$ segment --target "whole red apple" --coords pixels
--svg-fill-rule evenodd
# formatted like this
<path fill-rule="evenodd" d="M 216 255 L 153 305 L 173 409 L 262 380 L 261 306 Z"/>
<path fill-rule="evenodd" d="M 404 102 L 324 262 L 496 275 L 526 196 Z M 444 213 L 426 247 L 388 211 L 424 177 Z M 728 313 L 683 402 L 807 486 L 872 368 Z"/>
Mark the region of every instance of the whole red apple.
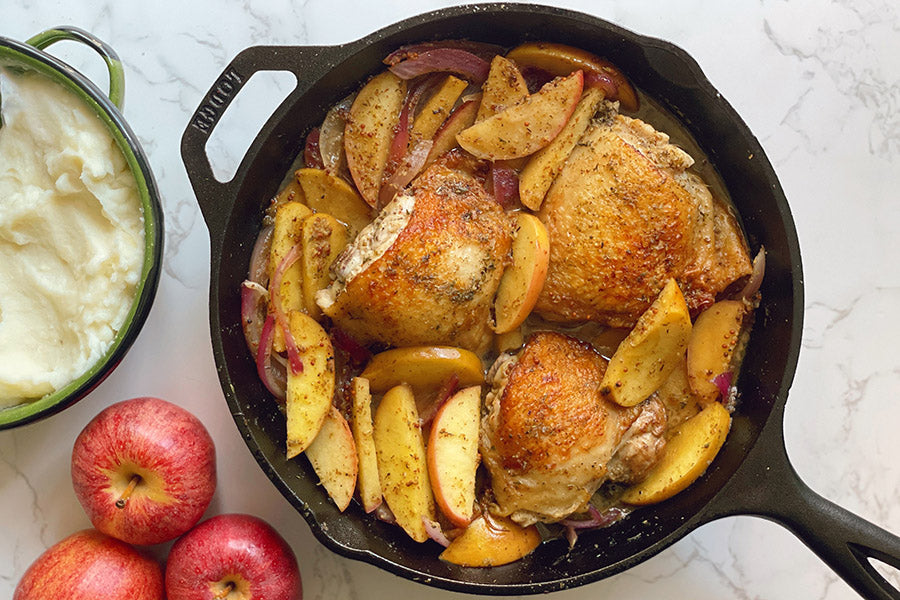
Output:
<path fill-rule="evenodd" d="M 26 571 L 15 590 L 12 600 L 119 600 L 125 598 L 132 600 L 162 600 L 164 596 L 163 574 L 159 564 L 152 559 L 143 555 L 128 544 L 92 529 L 76 532 L 59 542 L 43 553 Z"/>
<path fill-rule="evenodd" d="M 216 484 L 215 451 L 213 441 L 202 423 L 188 411 L 162 399 L 147 397 L 123 401 L 105 408 L 85 427 L 76 439 L 72 456 L 71 473 L 76 495 L 96 529 L 129 543 L 143 545 L 162 543 L 182 535 L 197 523 L 210 503 Z"/>
<path fill-rule="evenodd" d="M 215 598 L 233 600 L 300 600 L 302 596 L 301 578 L 295 555 L 284 539 L 266 522 L 256 517 L 242 514 L 225 514 L 210 518 L 197 526 L 176 542 L 170 552 L 166 568 L 165 581 L 168 600 L 203 600 Z"/>

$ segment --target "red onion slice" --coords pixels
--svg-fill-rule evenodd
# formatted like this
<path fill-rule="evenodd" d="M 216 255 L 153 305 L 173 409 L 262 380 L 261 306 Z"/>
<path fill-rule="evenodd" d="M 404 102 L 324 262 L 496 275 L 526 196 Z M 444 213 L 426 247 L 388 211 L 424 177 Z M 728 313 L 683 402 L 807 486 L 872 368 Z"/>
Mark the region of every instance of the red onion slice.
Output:
<path fill-rule="evenodd" d="M 619 96 L 619 89 L 618 85 L 610 75 L 602 71 L 586 70 L 584 77 L 584 85 L 585 89 L 590 88 L 598 88 L 602 90 L 606 98 L 610 100 L 617 100 Z"/>
<path fill-rule="evenodd" d="M 716 376 L 710 381 L 716 385 L 723 399 L 727 400 L 729 397 L 733 380 L 733 372 L 727 371 Z"/>
<path fill-rule="evenodd" d="M 423 168 L 433 145 L 433 140 L 422 140 L 409 152 L 392 176 L 383 184 L 379 194 L 378 207 L 382 208 L 390 202 L 398 192 L 407 186 Z"/>
<path fill-rule="evenodd" d="M 440 408 L 449 398 L 455 394 L 459 387 L 459 379 L 456 373 L 453 373 L 441 386 L 436 395 L 434 400 L 420 415 L 420 424 L 424 427 L 430 425 Z"/>
<path fill-rule="evenodd" d="M 429 538 L 441 545 L 441 546 L 446 547 L 450 545 L 450 541 L 443 532 L 439 524 L 435 521 L 433 521 L 424 516 L 422 518 L 425 530 Z"/>
<path fill-rule="evenodd" d="M 258 350 L 256 356 L 256 363 L 258 374 L 267 389 L 279 400 L 283 400 L 286 395 L 286 384 L 283 371 L 275 367 L 272 361 L 272 343 L 274 338 L 275 324 L 275 314 L 270 314 L 266 319 L 265 324 L 262 329 Z"/>
<path fill-rule="evenodd" d="M 304 148 L 304 160 L 306 168 L 324 168 L 320 146 L 320 128 L 313 128 L 307 136 Z"/>
<path fill-rule="evenodd" d="M 440 72 L 450 72 L 460 75 L 472 83 L 481 84 L 486 80 L 490 67 L 489 62 L 468 51 L 454 48 L 440 48 L 417 53 L 390 66 L 389 70 L 402 79 L 407 80 L 429 73 Z"/>
<path fill-rule="evenodd" d="M 753 269 L 750 277 L 741 291 L 737 294 L 736 299 L 742 300 L 752 298 L 759 290 L 765 275 L 766 261 L 766 255 L 764 247 L 761 247 L 753 261 Z"/>
<path fill-rule="evenodd" d="M 372 514 L 378 519 L 384 522 L 391 524 L 396 524 L 396 517 L 388 506 L 386 502 L 382 501 L 373 511 Z"/>
<path fill-rule="evenodd" d="M 257 283 L 249 280 L 243 282 L 241 288 L 241 314 L 242 326 L 246 341 L 253 356 L 257 353 L 262 330 L 266 319 L 265 301 L 268 296 L 268 291 Z"/>
<path fill-rule="evenodd" d="M 502 46 L 486 43 L 467 40 L 444 40 L 432 42 L 424 42 L 402 46 L 387 56 L 383 61 L 386 65 L 394 65 L 402 61 L 416 56 L 424 52 L 441 49 L 454 49 L 467 51 L 489 62 L 496 54 L 503 54 L 504 50 Z"/>
<path fill-rule="evenodd" d="M 274 227 L 270 225 L 261 230 L 255 242 L 252 250 L 248 272 L 248 280 L 265 287 L 268 283 L 267 267 L 271 245 L 272 236 Z"/>
<path fill-rule="evenodd" d="M 335 326 L 331 331 L 331 337 L 335 347 L 340 349 L 346 352 L 355 366 L 362 366 L 368 363 L 372 356 L 372 353 L 358 341 L 343 330 Z"/>
<path fill-rule="evenodd" d="M 303 365 L 296 342 L 291 334 L 286 314 L 281 303 L 280 289 L 284 273 L 299 259 L 302 253 L 299 244 L 294 244 L 276 269 L 270 287 L 270 294 L 275 312 L 275 316 L 278 325 L 282 330 L 288 354 L 291 373 L 296 374 L 303 372 Z"/>
<path fill-rule="evenodd" d="M 518 173 L 510 167 L 498 162 L 494 162 L 491 166 L 491 183 L 494 196 L 496 200 L 505 210 L 515 205 L 519 198 L 519 180 Z"/>

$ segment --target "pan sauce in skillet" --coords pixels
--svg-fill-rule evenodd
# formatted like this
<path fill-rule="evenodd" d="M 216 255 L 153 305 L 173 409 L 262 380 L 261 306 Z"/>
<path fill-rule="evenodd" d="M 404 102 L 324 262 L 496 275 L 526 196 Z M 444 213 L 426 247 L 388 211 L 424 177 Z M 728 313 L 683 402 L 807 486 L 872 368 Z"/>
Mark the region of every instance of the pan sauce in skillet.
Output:
<path fill-rule="evenodd" d="M 620 407 L 611 399 L 604 396 L 601 392 L 604 382 L 604 373 L 606 369 L 606 359 L 613 357 L 619 341 L 623 339 L 629 330 L 612 329 L 603 324 L 594 323 L 584 324 L 577 322 L 560 323 L 543 319 L 534 313 L 528 319 L 512 332 L 496 336 L 493 348 L 487 351 L 477 344 L 469 347 L 480 352 L 480 357 L 487 365 L 495 359 L 499 350 L 508 350 L 517 351 L 523 344 L 526 338 L 537 345 L 542 336 L 532 336 L 531 332 L 553 330 L 566 334 L 566 344 L 573 344 L 584 351 L 587 361 L 593 365 L 596 380 L 588 394 L 590 403 L 606 415 L 611 411 L 625 414 L 613 428 L 616 432 L 608 434 L 613 438 L 604 440 L 610 447 L 610 453 L 602 462 L 598 471 L 585 482 L 574 503 L 561 514 L 528 510 L 516 510 L 497 502 L 492 493 L 488 477 L 479 477 L 479 501 L 474 508 L 475 514 L 466 515 L 469 519 L 475 516 L 474 524 L 484 521 L 476 516 L 481 513 L 487 516 L 494 514 L 489 520 L 489 525 L 495 530 L 512 531 L 511 537 L 488 551 L 495 555 L 491 564 L 497 564 L 497 549 L 501 547 L 509 549 L 512 543 L 511 539 L 521 544 L 518 554 L 514 549 L 508 557 L 513 560 L 528 551 L 530 540 L 527 536 L 532 522 L 562 522 L 574 540 L 574 532 L 577 528 L 585 526 L 599 526 L 610 522 L 624 515 L 627 510 L 618 498 L 624 485 L 608 485 L 608 468 L 610 459 L 624 448 L 626 440 L 645 440 L 655 438 L 652 463 L 666 462 L 659 457 L 664 456 L 665 439 L 669 439 L 669 447 L 680 447 L 686 444 L 672 442 L 678 435 L 674 426 L 692 417 L 701 407 L 714 405 L 721 406 L 717 399 L 719 386 L 726 389 L 726 400 L 729 404 L 735 396 L 731 378 L 739 360 L 731 361 L 731 354 L 728 355 L 728 367 L 711 374 L 716 380 L 715 384 L 710 384 L 709 377 L 705 377 L 707 386 L 699 385 L 699 391 L 691 383 L 691 371 L 684 359 L 684 346 L 681 347 L 681 358 L 674 367 L 666 367 L 672 373 L 648 401 L 643 402 L 637 407 Z M 738 281 L 736 286 L 723 286 L 713 291 L 713 296 L 723 297 L 734 293 L 734 287 L 740 287 L 749 271 L 749 259 L 746 255 L 743 239 L 727 204 L 727 194 L 717 175 L 705 160 L 699 160 L 703 156 L 690 137 L 672 116 L 667 114 L 646 98 L 642 98 L 641 106 L 639 110 L 630 114 L 652 124 L 659 130 L 672 135 L 672 141 L 683 148 L 697 160 L 691 171 L 700 175 L 709 186 L 719 209 L 721 223 L 728 227 L 732 227 L 736 235 L 740 236 L 740 251 L 732 251 L 742 255 L 747 267 L 733 278 Z M 301 177 L 287 186 L 273 204 L 273 214 L 276 207 L 282 207 L 286 201 L 303 199 L 315 211 L 328 213 L 332 206 L 339 206 L 340 214 L 333 215 L 354 229 L 354 224 L 350 222 L 353 215 L 366 211 L 354 189 L 354 181 L 359 179 L 346 171 L 346 167 L 340 166 L 333 171 L 343 176 L 337 179 L 307 172 L 305 180 Z M 365 345 L 358 343 L 356 339 L 360 337 L 358 328 L 355 336 L 347 336 L 345 330 L 354 327 L 354 317 L 345 315 L 335 315 L 334 323 L 327 317 L 320 317 L 320 322 L 329 332 L 334 345 L 338 376 L 338 390 L 335 397 L 336 405 L 352 420 L 347 391 L 350 386 L 348 382 L 351 376 L 359 374 L 368 359 L 368 352 L 386 349 L 391 346 L 404 346 L 409 344 L 391 342 L 391 337 L 385 338 L 378 335 L 365 336 Z M 452 157 L 436 162 L 439 167 L 432 166 L 425 169 L 426 176 L 436 168 L 448 168 L 452 170 L 465 172 L 467 178 L 465 182 L 456 186 L 460 196 L 469 197 L 472 189 L 477 196 L 482 193 L 481 188 L 494 188 L 494 195 L 506 205 L 508 215 L 528 211 L 517 202 L 506 197 L 506 193 L 498 190 L 501 185 L 496 177 L 502 176 L 487 163 L 473 161 L 467 157 L 460 157 L 457 150 Z M 289 365 L 286 370 L 282 363 L 289 362 L 280 358 L 276 353 L 267 354 L 264 343 L 261 351 L 255 349 L 259 346 L 259 326 L 264 318 L 255 311 L 264 305 L 255 297 L 247 304 L 253 309 L 245 314 L 245 324 L 251 338 L 251 348 L 259 358 L 260 371 L 267 383 L 277 396 L 282 395 L 285 384 L 279 380 L 285 370 L 292 371 Z M 387 205 L 383 211 L 393 216 L 387 220 L 394 222 L 394 229 L 388 234 L 382 233 L 381 244 L 386 250 L 395 240 L 393 235 L 402 231 L 409 223 L 412 217 L 404 221 L 402 212 L 416 212 L 409 207 L 419 205 L 422 198 L 437 195 L 444 204 L 452 203 L 454 198 L 442 191 L 440 185 L 422 185 L 419 180 L 413 180 L 409 189 L 400 193 L 400 197 L 408 200 Z M 424 421 L 422 427 L 427 433 L 438 404 L 445 402 L 459 384 L 454 385 L 452 378 L 436 388 L 425 385 L 416 385 L 415 380 L 418 375 L 413 375 L 410 381 L 418 408 L 418 416 Z M 439 540 L 443 540 L 442 527 L 452 537 L 458 536 L 459 542 L 454 542 L 452 547 L 463 547 L 465 538 L 462 533 L 469 530 L 469 537 L 478 535 L 476 526 L 472 525 L 466 530 L 461 525 L 446 508 L 439 497 L 439 507 L 443 510 L 435 511 L 433 505 L 426 504 L 423 512 L 431 519 L 436 519 L 441 527 L 436 527 L 430 523 L 425 527 L 426 535 Z M 530 455 L 530 466 L 534 468 L 530 471 L 522 464 L 521 456 L 516 456 L 517 460 L 511 460 L 511 456 L 501 456 L 499 460 L 485 461 L 494 464 L 492 472 L 496 478 L 499 469 L 504 469 L 507 475 L 512 474 L 513 479 L 527 475 L 531 478 L 536 472 L 558 476 L 551 467 L 546 468 Z M 346 241 L 335 241 L 335 236 L 330 232 L 324 233 L 320 230 L 318 236 L 307 236 L 307 247 L 319 249 L 316 254 L 321 258 L 324 252 L 325 269 L 319 263 L 318 272 L 328 274 L 328 265 Z M 268 272 L 257 282 L 263 284 L 278 273 L 285 275 L 288 266 L 284 262 L 284 253 L 276 260 L 267 259 L 268 252 L 261 252 L 255 265 L 251 265 L 251 279 L 258 279 L 263 270 Z M 559 424 L 552 421 L 554 414 L 563 413 L 572 405 L 565 397 L 560 404 L 553 405 L 554 410 L 549 413 L 549 420 L 543 424 L 544 428 L 553 427 L 563 431 L 564 437 L 572 437 L 574 433 L 565 431 L 566 423 Z M 736 323 L 744 323 L 744 333 L 750 322 L 749 308 L 758 301 L 752 289 L 749 300 L 738 300 L 729 306 L 740 305 L 735 311 L 742 317 Z M 300 255 L 300 270 L 316 271 L 309 263 L 310 252 L 304 253 L 302 226 L 296 230 L 294 242 L 299 242 L 298 249 L 295 253 Z M 446 559 L 463 564 L 477 564 L 483 557 L 459 552 L 455 555 L 448 551 Z M 323 470 L 324 466 L 317 465 L 314 459 L 314 465 L 333 498 L 338 501 L 337 495 L 347 499 L 346 490 L 335 492 L 329 486 L 329 481 L 334 481 L 334 476 L 325 474 Z M 663 407 L 668 420 L 668 425 L 663 418 L 662 425 L 652 419 L 641 419 L 641 415 L 648 413 L 648 408 L 656 407 L 655 414 L 659 413 L 659 404 Z M 305 161 L 309 161 L 298 165 L 313 168 L 321 166 L 315 157 L 316 149 L 315 143 L 308 143 Z M 302 299 L 295 309 L 316 314 L 316 305 L 320 309 L 325 308 L 328 315 L 328 307 L 319 302 L 314 305 L 308 302 L 304 305 Z M 492 445 L 490 436 L 485 435 L 486 426 L 482 424 L 482 438 L 481 451 L 483 456 L 489 453 Z M 740 344 L 735 331 L 728 331 L 731 335 L 726 341 L 735 352 L 735 357 L 740 354 Z M 509 268 L 509 259 L 494 257 L 492 268 L 501 271 Z M 573 349 L 562 350 L 560 365 L 568 369 Z M 697 313 L 710 305 L 711 299 L 692 307 L 694 325 L 697 325 Z M 487 389 L 482 390 L 481 396 L 498 399 L 504 391 L 499 387 L 490 395 Z M 263 330 L 263 339 L 268 334 L 278 337 L 273 331 L 278 329 L 273 323 L 274 319 L 269 319 L 269 326 Z M 427 233 L 435 228 L 423 227 L 425 238 L 414 238 L 411 243 L 429 243 Z M 522 160 L 518 163 L 504 163 L 514 173 L 519 173 L 523 167 Z M 371 242 L 379 240 L 377 232 L 363 232 L 362 238 Z M 400 95 L 401 102 L 391 112 L 394 119 L 407 96 L 405 88 Z M 638 475 L 629 474 L 623 481 L 634 482 L 647 474 L 648 468 Z M 460 98 L 451 103 L 460 106 L 472 90 L 459 93 Z M 650 498 L 650 502 L 664 499 L 666 493 L 675 493 L 674 488 Z M 334 273 L 324 278 L 320 278 L 315 285 L 329 285 Z M 420 534 L 418 527 L 404 526 L 413 538 Z M 490 419 L 490 404 L 485 397 L 485 425 Z M 647 499 L 638 499 L 633 492 L 630 497 L 631 505 L 645 503 Z M 450 340 L 439 338 L 430 343 L 437 345 L 452 345 Z M 700 467 L 695 466 L 692 477 L 698 476 L 709 462 L 704 462 Z M 314 189 L 318 189 L 330 204 L 323 203 L 317 204 L 322 198 L 317 199 Z M 632 425 L 639 422 L 646 425 L 645 429 L 636 432 L 631 430 Z M 587 504 L 593 494 L 602 484 L 601 494 L 594 495 L 594 505 Z M 375 390 L 374 397 L 373 412 L 377 405 L 381 390 Z M 310 217 L 306 213 L 292 219 L 301 223 Z M 311 180 L 325 181 L 320 188 L 315 188 Z M 287 409 L 290 423 L 291 400 L 289 391 Z M 499 518 L 511 515 L 518 524 Z M 447 222 L 443 216 L 434 221 L 437 225 Z M 689 449 L 705 443 L 702 439 L 696 444 L 687 444 Z M 492 236 L 492 241 L 504 235 L 498 231 Z M 427 462 L 434 459 L 430 456 L 426 459 L 423 452 L 420 460 Z M 401 170 L 411 161 L 407 160 L 394 171 Z M 345 195 L 343 199 L 335 201 L 338 191 Z M 556 481 L 552 482 L 553 486 L 565 485 L 565 481 Z M 714 318 L 706 321 L 714 321 L 713 325 L 705 328 L 715 330 L 716 322 Z M 402 512 L 402 507 L 393 506 L 395 514 Z M 485 296 L 493 297 L 494 288 L 488 290 Z M 261 261 L 271 263 L 268 267 L 260 268 Z M 383 516 L 389 512 L 382 508 L 377 510 Z M 427 102 L 427 91 L 419 102 Z M 321 140 L 324 145 L 330 144 L 334 140 Z M 541 211 L 541 221 L 546 222 L 546 215 Z M 459 248 L 471 250 L 470 246 L 463 244 Z M 281 342 L 276 339 L 276 350 L 280 349 Z M 396 128 L 392 124 L 390 130 L 393 137 Z M 409 88 L 414 89 L 415 80 L 411 80 Z M 565 369 L 560 368 L 556 374 L 564 374 Z M 391 505 L 389 493 L 386 489 L 385 495 Z M 390 180 L 390 177 L 381 176 L 379 180 Z M 701 459 L 703 461 L 711 460 L 712 455 Z M 553 360 L 545 360 L 543 364 L 552 364 Z M 709 392 L 709 384 L 715 388 L 714 392 Z M 576 514 L 574 520 L 568 520 L 572 513 Z M 647 298 L 645 303 L 649 305 L 653 298 Z M 305 279 L 299 288 L 312 279 Z M 249 296 L 254 295 L 245 289 L 244 293 Z M 507 216 L 507 220 L 512 224 L 512 216 Z M 446 246 L 440 245 L 435 249 L 438 251 Z M 510 365 L 514 362 L 508 360 L 503 364 Z M 365 298 L 358 303 L 363 304 L 369 299 Z M 550 270 L 554 269 L 551 256 Z M 341 454 L 334 446 L 335 455 Z M 689 433 L 682 436 L 693 439 Z M 504 218 L 497 216 L 499 224 Z M 554 373 L 550 372 L 547 377 L 552 378 Z M 351 193 L 346 193 L 347 188 L 351 189 Z M 484 470 L 479 470 L 480 475 L 484 474 Z M 560 315 L 550 315 L 557 319 Z M 429 497 L 432 491 L 426 490 Z M 291 335 L 281 336 L 289 339 Z M 476 214 L 480 210 L 475 206 Z M 492 285 L 496 286 L 498 282 L 494 281 Z M 536 425 L 532 421 L 529 427 Z M 406 155 L 408 159 L 413 152 Z M 310 162 L 309 155 L 314 157 Z M 704 218 L 712 218 L 709 214 Z M 448 243 L 453 244 L 452 238 Z M 457 380 L 462 376 L 456 375 Z M 601 354 L 607 358 L 600 358 Z M 499 365 L 495 371 L 500 370 Z M 492 382 L 488 381 L 486 387 Z M 377 118 L 373 123 L 378 123 Z"/>

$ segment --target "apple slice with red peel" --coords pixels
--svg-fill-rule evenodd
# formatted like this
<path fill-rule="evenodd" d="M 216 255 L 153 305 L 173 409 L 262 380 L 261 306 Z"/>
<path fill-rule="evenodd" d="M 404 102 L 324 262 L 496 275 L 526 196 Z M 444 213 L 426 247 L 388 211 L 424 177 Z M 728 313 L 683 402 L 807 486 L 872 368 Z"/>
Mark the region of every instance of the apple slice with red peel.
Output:
<path fill-rule="evenodd" d="M 358 486 L 361 500 L 364 510 L 368 513 L 374 511 L 382 504 L 383 498 L 380 482 L 374 438 L 371 405 L 371 397 L 368 379 L 356 377 L 351 382 L 351 387 L 350 391 L 352 404 L 351 423 L 358 457 Z"/>
<path fill-rule="evenodd" d="M 457 134 L 474 124 L 479 104 L 478 99 L 471 99 L 464 102 L 454 109 L 435 134 L 432 147 L 426 160 L 426 165 L 432 162 L 438 157 L 458 146 L 456 138 Z"/>
<path fill-rule="evenodd" d="M 529 42 L 516 47 L 507 53 L 506 57 L 516 63 L 520 68 L 531 67 L 541 69 L 558 76 L 565 76 L 579 69 L 585 72 L 585 86 L 590 87 L 599 87 L 604 90 L 606 97 L 611 100 L 618 100 L 623 109 L 635 112 L 639 106 L 639 100 L 635 89 L 621 71 L 609 61 L 582 49 L 562 44 L 541 42 Z"/>
<path fill-rule="evenodd" d="M 431 428 L 427 449 L 428 469 L 436 502 L 442 513 L 456 526 L 465 527 L 471 522 L 474 510 L 476 475 L 479 460 L 478 451 L 481 402 L 481 386 L 472 386 L 459 391 L 446 401 L 437 412 Z"/>
<path fill-rule="evenodd" d="M 374 77 L 360 91 L 350 109 L 344 132 L 344 145 L 348 167 L 359 192 L 365 201 L 372 207 L 376 204 L 389 154 L 394 132 L 404 100 L 406 92 L 406 82 L 387 71 Z"/>
<path fill-rule="evenodd" d="M 691 389 L 705 402 L 711 402 L 719 396 L 720 390 L 714 381 L 716 377 L 731 372 L 733 357 L 736 350 L 744 318 L 748 313 L 748 308 L 743 302 L 735 300 L 724 300 L 715 303 L 701 313 L 695 321 L 687 347 L 687 372 Z"/>
<path fill-rule="evenodd" d="M 354 494 L 358 470 L 358 456 L 355 442 L 348 423 L 337 408 L 332 406 L 323 423 L 316 437 L 305 452 L 322 484 L 341 512 L 347 508 Z"/>
<path fill-rule="evenodd" d="M 563 129 L 550 144 L 533 155 L 522 170 L 519 177 L 519 198 L 523 205 L 533 211 L 539 210 L 545 196 L 557 176 L 561 172 L 568 157 L 586 130 L 604 97 L 602 90 L 594 88 L 586 91 Z"/>
<path fill-rule="evenodd" d="M 455 373 L 460 386 L 480 385 L 484 380 L 483 368 L 480 358 L 474 353 L 465 349 L 447 346 L 411 346 L 388 350 L 375 354 L 360 376 L 369 380 L 371 391 L 382 392 L 404 383 L 418 389 L 437 388 Z"/>
<path fill-rule="evenodd" d="M 494 329 L 496 333 L 503 334 L 514 330 L 527 318 L 534 306 L 546 280 L 549 262 L 550 240 L 545 226 L 537 217 L 529 213 L 521 212 L 516 214 L 517 224 L 517 233 L 512 246 L 512 263 L 503 273 L 494 302 L 495 325 Z"/>
<path fill-rule="evenodd" d="M 461 147 L 480 159 L 495 160 L 507 160 L 527 156 L 548 145 L 561 131 L 570 117 L 582 94 L 584 79 L 582 71 L 577 71 L 569 76 L 555 79 L 521 102 L 475 124 L 459 133 L 456 138 Z"/>
<path fill-rule="evenodd" d="M 414 147 L 420 141 L 433 139 L 436 133 L 449 115 L 457 100 L 468 85 L 466 81 L 450 75 L 441 82 L 415 117 L 410 135 L 410 148 Z"/>
<path fill-rule="evenodd" d="M 296 311 L 289 314 L 289 330 L 298 348 L 303 367 L 298 373 L 291 368 L 287 368 L 286 405 L 285 409 L 287 422 L 287 458 L 293 458 L 305 450 L 314 440 L 331 408 L 335 382 L 334 352 L 329 336 L 318 322 L 302 312 Z"/>
<path fill-rule="evenodd" d="M 521 73 L 514 63 L 501 56 L 497 55 L 492 60 L 488 76 L 482 87 L 482 96 L 475 121 L 479 122 L 504 110 L 524 100 L 529 94 L 527 84 Z"/>
<path fill-rule="evenodd" d="M 435 510 L 433 494 L 428 474 L 426 452 L 415 401 L 411 388 L 405 384 L 389 389 L 377 407 L 374 419 L 374 438 L 379 471 L 384 498 L 400 526 L 416 541 L 423 542 L 429 537 L 422 517 L 433 521 Z"/>
<path fill-rule="evenodd" d="M 455 538 L 440 555 L 441 559 L 460 566 L 479 567 L 491 567 L 510 563 L 520 559 L 536 549 L 542 540 L 536 526 L 522 527 L 509 519 L 495 516 L 486 513 L 473 520 L 459 537 Z"/>

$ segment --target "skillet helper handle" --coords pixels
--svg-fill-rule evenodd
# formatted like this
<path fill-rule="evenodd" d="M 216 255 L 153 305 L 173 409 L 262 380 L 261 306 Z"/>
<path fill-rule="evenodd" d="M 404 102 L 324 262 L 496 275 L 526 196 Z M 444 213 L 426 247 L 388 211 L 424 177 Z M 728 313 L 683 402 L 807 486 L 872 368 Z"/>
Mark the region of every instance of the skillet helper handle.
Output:
<path fill-rule="evenodd" d="M 109 83 L 108 96 L 112 102 L 119 110 L 123 110 L 125 89 L 124 84 L 124 68 L 116 52 L 107 44 L 92 34 L 82 29 L 72 26 L 59 26 L 37 34 L 25 42 L 38 49 L 43 50 L 51 45 L 60 41 L 69 40 L 85 44 L 98 53 L 105 61 L 109 76 Z"/>
<path fill-rule="evenodd" d="M 876 570 L 869 559 L 876 559 L 896 569 L 900 569 L 900 538 L 822 497 L 806 485 L 799 477 L 789 461 L 781 432 L 781 418 L 772 418 L 737 475 L 714 501 L 716 516 L 752 514 L 775 521 L 790 530 L 864 598 L 875 600 L 900 600 L 900 591 Z"/>
<path fill-rule="evenodd" d="M 279 119 L 300 87 L 307 81 L 315 81 L 310 63 L 321 64 L 322 57 L 332 47 L 296 46 L 257 46 L 245 49 L 235 57 L 213 84 L 192 117 L 182 137 L 181 150 L 183 161 L 214 245 L 218 245 L 226 226 L 226 222 L 236 195 L 236 189 L 243 177 L 246 167 L 243 160 L 234 177 L 229 181 L 221 182 L 214 176 L 206 149 L 207 142 L 231 103 L 254 73 L 261 71 L 289 71 L 297 77 L 297 85 L 270 117 L 269 122 Z"/>

